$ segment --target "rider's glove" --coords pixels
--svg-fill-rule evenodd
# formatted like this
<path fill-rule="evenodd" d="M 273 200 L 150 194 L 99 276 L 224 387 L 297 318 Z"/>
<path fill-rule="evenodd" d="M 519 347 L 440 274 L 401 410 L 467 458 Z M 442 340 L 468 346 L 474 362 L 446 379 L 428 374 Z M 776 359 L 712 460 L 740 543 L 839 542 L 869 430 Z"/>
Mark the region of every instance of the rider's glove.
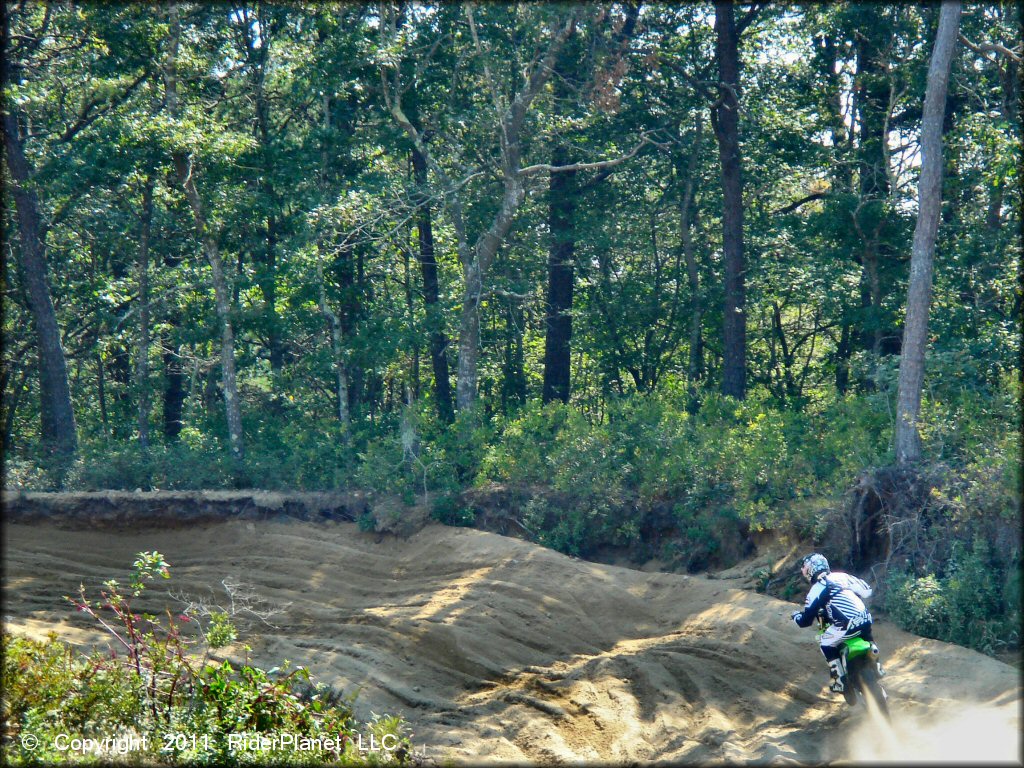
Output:
<path fill-rule="evenodd" d="M 792 613 L 791 618 L 792 618 L 794 622 L 799 623 L 799 622 L 802 617 L 802 611 L 796 611 Z"/>

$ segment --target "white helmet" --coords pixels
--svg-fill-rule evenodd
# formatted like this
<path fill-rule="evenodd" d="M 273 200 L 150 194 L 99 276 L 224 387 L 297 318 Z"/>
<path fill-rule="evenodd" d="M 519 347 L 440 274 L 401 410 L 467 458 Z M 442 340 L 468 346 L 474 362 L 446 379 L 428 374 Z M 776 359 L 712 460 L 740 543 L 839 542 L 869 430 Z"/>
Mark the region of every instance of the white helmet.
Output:
<path fill-rule="evenodd" d="M 814 553 L 805 557 L 802 562 L 801 570 L 802 574 L 807 581 L 812 583 L 822 574 L 826 574 L 830 572 L 829 564 L 826 558 L 822 554 Z"/>

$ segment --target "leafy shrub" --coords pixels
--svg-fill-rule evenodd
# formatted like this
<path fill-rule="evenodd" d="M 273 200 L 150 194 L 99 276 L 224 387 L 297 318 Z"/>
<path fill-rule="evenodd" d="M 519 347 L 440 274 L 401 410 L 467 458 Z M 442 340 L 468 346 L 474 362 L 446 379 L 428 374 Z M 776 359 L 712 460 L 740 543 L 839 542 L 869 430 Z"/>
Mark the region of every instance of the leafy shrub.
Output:
<path fill-rule="evenodd" d="M 17 637 L 3 631 L 3 667 L 4 695 L 0 697 L 5 733 L 16 740 L 22 733 L 34 733 L 39 736 L 61 733 L 79 733 L 87 737 L 111 733 L 140 714 L 142 710 L 142 695 L 128 668 L 99 655 L 86 657 L 76 653 L 71 647 L 58 641 L 55 633 L 50 633 L 45 642 Z M 24 759 L 44 756 L 26 753 Z M 41 743 L 52 743 L 48 738 L 41 738 Z"/>
<path fill-rule="evenodd" d="M 439 497 L 434 501 L 431 511 L 431 517 L 444 524 L 454 526 L 472 526 L 476 520 L 476 515 L 473 510 L 463 505 L 457 494 L 447 494 Z"/>
<path fill-rule="evenodd" d="M 387 436 L 371 441 L 363 452 L 359 454 L 360 463 L 355 475 L 355 479 L 358 485 L 381 493 L 398 495 L 408 503 L 413 503 L 417 489 L 416 479 L 410 466 L 410 461 L 403 449 L 401 440 L 396 436 Z"/>
<path fill-rule="evenodd" d="M 915 633 L 926 637 L 939 638 L 949 621 L 949 611 L 948 598 L 944 591 L 942 584 L 933 573 L 917 578 L 905 573 L 892 576 L 887 591 L 886 608 L 894 620 L 901 626 Z"/>
<path fill-rule="evenodd" d="M 586 555 L 599 541 L 599 537 L 595 530 L 598 526 L 595 517 L 599 514 L 597 510 L 581 505 L 576 505 L 561 503 L 539 496 L 529 500 L 524 507 L 523 521 L 528 530 L 533 531 L 536 542 L 562 553 L 575 556 Z"/>
<path fill-rule="evenodd" d="M 990 548 L 983 539 L 977 537 L 970 548 L 958 541 L 953 543 L 951 557 L 940 574 L 930 573 L 917 577 L 905 571 L 893 574 L 887 582 L 885 607 L 899 625 L 917 634 L 963 645 L 990 653 L 1019 644 L 1019 633 L 1016 626 L 1007 622 L 1007 614 L 1014 611 L 1004 603 L 1003 583 L 1012 586 L 1012 578 L 1002 582 L 999 577 L 1002 568 L 993 560 Z M 1019 573 L 1019 563 L 1010 571 Z"/>

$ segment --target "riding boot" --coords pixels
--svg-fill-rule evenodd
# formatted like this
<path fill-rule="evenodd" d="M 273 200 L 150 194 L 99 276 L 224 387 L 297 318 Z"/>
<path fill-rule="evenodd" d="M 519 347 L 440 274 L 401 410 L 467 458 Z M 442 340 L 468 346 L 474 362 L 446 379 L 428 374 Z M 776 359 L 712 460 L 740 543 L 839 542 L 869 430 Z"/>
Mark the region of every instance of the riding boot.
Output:
<path fill-rule="evenodd" d="M 843 668 L 841 659 L 835 659 L 828 662 L 829 666 L 831 681 L 829 688 L 834 692 L 840 693 L 845 690 L 846 676 Z"/>

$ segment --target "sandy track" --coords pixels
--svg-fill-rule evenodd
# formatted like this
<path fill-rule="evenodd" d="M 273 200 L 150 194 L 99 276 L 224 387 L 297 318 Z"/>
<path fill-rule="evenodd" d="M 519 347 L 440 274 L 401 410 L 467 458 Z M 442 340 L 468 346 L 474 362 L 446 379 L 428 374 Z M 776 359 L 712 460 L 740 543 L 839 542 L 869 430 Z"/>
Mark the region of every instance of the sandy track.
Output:
<path fill-rule="evenodd" d="M 173 565 L 170 589 L 227 602 L 220 584 L 225 577 L 246 583 L 280 611 L 269 626 L 246 627 L 257 660 L 269 666 L 286 658 L 308 666 L 318 679 L 346 690 L 361 687 L 357 710 L 402 713 L 412 725 L 415 743 L 434 759 L 551 762 L 819 762 L 916 756 L 1017 759 L 1020 691 L 1016 669 L 969 650 L 915 637 L 882 623 L 875 636 L 888 656 L 888 684 L 900 739 L 866 735 L 866 714 L 848 709 L 823 689 L 827 677 L 811 630 L 798 630 L 789 620 L 790 604 L 729 586 L 738 582 L 638 571 L 575 560 L 528 543 L 478 531 L 432 526 L 405 540 L 362 533 L 352 523 L 232 520 L 181 529 L 148 527 L 111 531 L 64 530 L 49 523 L 4 525 L 4 622 L 15 631 L 38 636 L 51 629 L 76 642 L 94 642 L 98 637 L 84 618 L 65 607 L 60 596 L 126 573 L 137 551 L 159 549 Z M 975 747 L 959 753 L 942 736 L 969 722 Z"/>

